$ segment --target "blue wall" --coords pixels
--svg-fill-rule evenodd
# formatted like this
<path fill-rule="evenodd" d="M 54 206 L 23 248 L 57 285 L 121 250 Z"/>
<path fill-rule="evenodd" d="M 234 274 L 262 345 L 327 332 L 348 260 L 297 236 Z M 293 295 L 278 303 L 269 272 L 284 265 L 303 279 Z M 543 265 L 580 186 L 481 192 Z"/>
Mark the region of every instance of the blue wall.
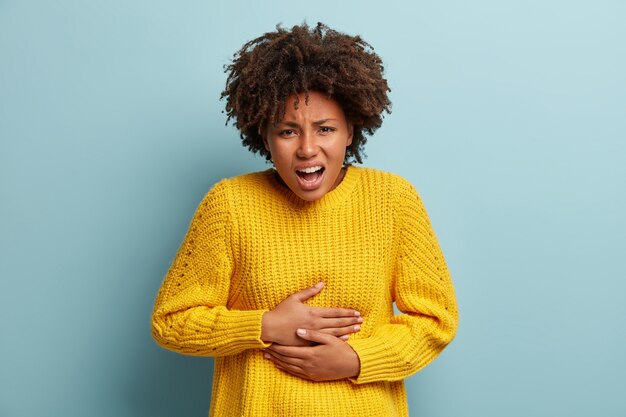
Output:
<path fill-rule="evenodd" d="M 383 127 L 368 144 L 366 165 L 392 171 L 411 179 L 424 198 L 455 280 L 462 319 L 458 337 L 439 359 L 407 383 L 413 417 L 626 416 L 626 336 L 625 269 L 626 226 L 626 3 L 619 1 L 351 1 L 218 1 L 4 1 L 0 2 L 0 392 L 0 416 L 119 416 L 205 416 L 210 399 L 211 359 L 180 356 L 157 347 L 150 338 L 149 319 L 154 298 L 200 198 L 217 179 L 267 167 L 239 145 L 237 132 L 226 126 L 219 95 L 226 79 L 221 68 L 244 42 L 282 22 L 288 25 L 321 20 L 347 33 L 361 33 L 385 59 L 394 107 Z"/>

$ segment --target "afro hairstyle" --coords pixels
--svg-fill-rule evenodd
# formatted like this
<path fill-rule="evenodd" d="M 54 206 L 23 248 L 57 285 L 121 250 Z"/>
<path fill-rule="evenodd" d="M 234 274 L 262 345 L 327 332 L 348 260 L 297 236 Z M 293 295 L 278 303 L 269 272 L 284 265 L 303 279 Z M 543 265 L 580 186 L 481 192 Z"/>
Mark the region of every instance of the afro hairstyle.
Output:
<path fill-rule="evenodd" d="M 336 31 L 321 23 L 312 29 L 305 23 L 287 30 L 277 24 L 276 31 L 267 33 L 244 44 L 240 50 L 234 54 L 232 62 L 223 71 L 228 74 L 225 88 L 220 97 L 226 100 L 227 125 L 231 119 L 238 130 L 244 146 L 254 153 L 258 153 L 270 160 L 271 156 L 264 146 L 262 131 L 268 123 L 278 123 L 284 116 L 287 97 L 296 95 L 295 107 L 299 106 L 297 94 L 304 93 L 306 103 L 309 91 L 317 91 L 337 101 L 344 112 L 349 123 L 353 125 L 353 140 L 346 150 L 346 162 L 351 160 L 362 163 L 362 152 L 366 139 L 365 134 L 372 135 L 382 124 L 383 112 L 391 113 L 391 103 L 387 95 L 390 90 L 383 75 L 384 69 L 381 58 L 375 53 L 372 47 L 359 36 L 350 36 Z"/>

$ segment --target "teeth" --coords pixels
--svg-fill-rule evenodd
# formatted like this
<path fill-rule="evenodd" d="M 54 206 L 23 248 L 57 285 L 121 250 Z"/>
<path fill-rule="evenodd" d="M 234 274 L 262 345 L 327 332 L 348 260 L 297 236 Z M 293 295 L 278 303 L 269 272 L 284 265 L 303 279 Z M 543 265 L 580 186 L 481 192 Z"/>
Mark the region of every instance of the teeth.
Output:
<path fill-rule="evenodd" d="M 313 167 L 309 167 L 304 169 L 300 169 L 297 171 L 307 173 L 312 173 L 320 170 L 323 168 L 320 166 L 315 166 Z"/>

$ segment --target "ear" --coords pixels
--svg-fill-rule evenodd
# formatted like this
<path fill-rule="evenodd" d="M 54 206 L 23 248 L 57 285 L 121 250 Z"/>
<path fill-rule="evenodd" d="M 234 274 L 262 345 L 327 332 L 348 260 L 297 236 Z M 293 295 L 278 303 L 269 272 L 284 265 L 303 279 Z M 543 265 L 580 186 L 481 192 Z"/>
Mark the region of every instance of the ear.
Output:
<path fill-rule="evenodd" d="M 350 145 L 351 145 L 352 142 L 354 129 L 354 125 L 352 123 L 348 123 L 347 127 L 348 133 L 348 135 L 346 141 L 346 147 Z"/>

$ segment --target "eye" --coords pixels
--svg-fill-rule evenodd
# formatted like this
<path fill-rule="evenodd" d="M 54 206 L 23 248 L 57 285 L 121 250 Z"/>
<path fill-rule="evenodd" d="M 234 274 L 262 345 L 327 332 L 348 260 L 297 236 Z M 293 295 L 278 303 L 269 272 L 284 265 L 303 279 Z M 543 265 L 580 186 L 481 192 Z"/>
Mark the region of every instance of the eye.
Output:
<path fill-rule="evenodd" d="M 294 129 L 286 129 L 279 131 L 279 136 L 284 137 L 290 137 L 295 135 L 296 133 Z"/>
<path fill-rule="evenodd" d="M 323 133 L 331 133 L 335 131 L 336 129 L 332 127 L 326 126 L 321 126 L 320 128 L 320 132 Z"/>

